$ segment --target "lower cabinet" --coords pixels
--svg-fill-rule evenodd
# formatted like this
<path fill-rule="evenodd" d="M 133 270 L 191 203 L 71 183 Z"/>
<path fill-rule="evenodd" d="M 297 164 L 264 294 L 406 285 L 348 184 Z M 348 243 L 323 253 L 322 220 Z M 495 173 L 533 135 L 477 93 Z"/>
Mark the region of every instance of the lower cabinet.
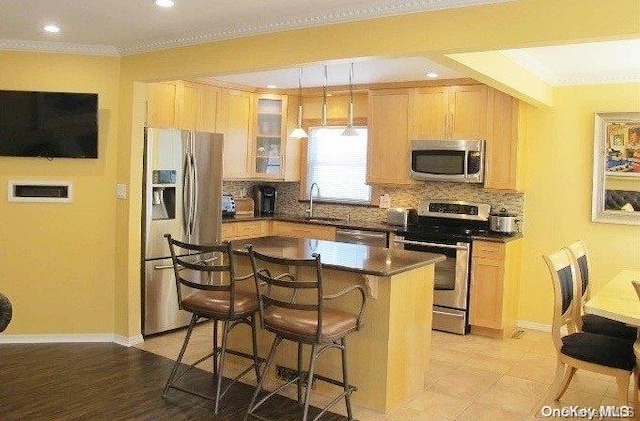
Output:
<path fill-rule="evenodd" d="M 222 225 L 222 232 L 221 236 L 222 240 L 230 240 L 261 237 L 270 235 L 270 231 L 269 227 L 270 221 L 262 220 L 251 220 L 249 221 L 244 221 L 224 222 Z"/>
<path fill-rule="evenodd" d="M 472 247 L 471 277 L 469 318 L 473 333 L 483 334 L 490 336 L 506 337 L 513 333 L 517 321 L 519 294 L 520 264 L 522 240 L 518 239 L 506 243 L 482 241 L 474 241 Z"/>
<path fill-rule="evenodd" d="M 332 226 L 328 226 L 309 224 L 278 221 L 273 221 L 272 230 L 272 235 L 299 238 L 305 238 L 325 240 L 329 240 L 334 241 L 336 237 L 336 228 Z"/>

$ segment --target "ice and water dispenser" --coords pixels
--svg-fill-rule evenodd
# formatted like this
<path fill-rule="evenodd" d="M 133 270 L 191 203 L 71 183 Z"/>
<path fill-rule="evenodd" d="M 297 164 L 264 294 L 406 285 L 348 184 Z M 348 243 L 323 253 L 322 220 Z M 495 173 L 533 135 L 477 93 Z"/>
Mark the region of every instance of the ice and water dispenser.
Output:
<path fill-rule="evenodd" d="M 176 207 L 176 170 L 153 170 L 152 175 L 152 194 L 151 198 L 152 220 L 159 220 L 174 219 Z"/>

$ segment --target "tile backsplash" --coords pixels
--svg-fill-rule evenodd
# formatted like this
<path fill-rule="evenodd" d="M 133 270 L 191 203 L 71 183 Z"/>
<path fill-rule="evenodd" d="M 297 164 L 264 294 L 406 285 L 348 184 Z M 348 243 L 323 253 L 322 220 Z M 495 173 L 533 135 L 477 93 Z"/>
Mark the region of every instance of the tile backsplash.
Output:
<path fill-rule="evenodd" d="M 493 210 L 499 210 L 505 207 L 508 211 L 518 215 L 522 228 L 524 224 L 524 193 L 486 190 L 477 185 L 460 183 L 432 182 L 405 186 L 379 186 L 380 194 L 388 194 L 391 198 L 391 207 L 401 207 L 416 208 L 420 199 L 437 200 L 456 200 L 491 204 Z M 299 202 L 299 183 L 295 182 L 265 183 L 240 181 L 236 182 L 224 182 L 223 187 L 225 192 L 239 197 L 245 189 L 247 196 L 251 197 L 253 186 L 259 184 L 268 184 L 276 187 L 278 194 L 276 205 L 276 212 L 301 215 L 308 206 L 307 202 Z M 350 214 L 352 220 L 359 221 L 377 222 L 384 221 L 386 217 L 386 210 L 374 207 L 316 203 L 314 207 L 314 215 L 323 216 L 345 218 Z"/>

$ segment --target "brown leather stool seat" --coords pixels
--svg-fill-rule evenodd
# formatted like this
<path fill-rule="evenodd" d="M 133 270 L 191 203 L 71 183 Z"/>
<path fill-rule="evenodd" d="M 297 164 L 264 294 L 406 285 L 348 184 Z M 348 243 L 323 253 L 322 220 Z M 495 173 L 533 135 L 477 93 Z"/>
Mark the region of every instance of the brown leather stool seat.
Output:
<path fill-rule="evenodd" d="M 218 414 L 221 399 L 238 380 L 254 368 L 256 379 L 260 380 L 259 366 L 261 361 L 257 353 L 256 314 L 259 310 L 258 296 L 253 274 L 240 277 L 235 276 L 234 261 L 230 243 L 226 242 L 219 245 L 200 245 L 181 242 L 173 239 L 167 234 L 173 264 L 180 309 L 193 314 L 180 352 L 164 388 L 163 395 L 170 389 L 176 389 L 215 401 L 215 414 Z M 178 371 L 195 325 L 200 318 L 213 319 L 213 352 L 192 364 L 178 375 Z M 178 385 L 176 381 L 192 368 L 211 357 L 213 358 L 213 375 L 217 386 L 215 397 L 208 396 L 195 390 L 190 390 Z M 252 355 L 237 351 L 227 349 L 227 341 L 229 333 L 240 324 L 248 325 L 251 329 L 253 351 Z M 222 389 L 222 380 L 227 352 L 249 359 L 253 362 Z M 253 292 L 240 291 L 236 289 L 236 282 L 250 279 L 254 286 Z M 218 321 L 223 323 L 222 343 L 219 345 L 218 330 Z M 188 287 L 195 291 L 183 297 L 182 287 Z"/>
<path fill-rule="evenodd" d="M 266 420 L 256 412 L 262 404 L 285 387 L 297 382 L 298 402 L 304 404 L 303 421 L 307 421 L 311 391 L 314 379 L 321 380 L 342 387 L 343 391 L 327 405 L 315 416 L 314 421 L 321 417 L 328 409 L 344 397 L 348 419 L 353 420 L 350 396 L 357 389 L 348 382 L 348 371 L 346 337 L 352 332 L 359 330 L 362 326 L 362 318 L 366 302 L 366 295 L 363 285 L 352 285 L 335 294 L 323 295 L 322 268 L 319 254 L 310 259 L 289 259 L 258 253 L 250 245 L 248 249 L 256 284 L 262 287 L 258 290 L 262 327 L 275 334 L 262 376 L 247 410 L 245 421 L 250 416 Z M 298 343 L 297 376 L 258 401 L 268 370 L 275 360 L 276 351 L 280 343 L 285 339 Z M 342 362 L 342 381 L 332 379 L 314 374 L 315 362 L 319 355 L 329 348 L 341 350 Z M 359 310 L 353 313 L 326 307 L 325 302 L 345 295 L 356 290 L 361 294 L 361 302 Z M 302 370 L 303 343 L 311 346 L 311 355 L 307 375 Z M 302 398 L 303 384 L 306 389 L 304 402 Z"/>
<path fill-rule="evenodd" d="M 323 309 L 322 320 L 322 324 L 319 338 L 315 337 L 318 330 L 318 319 L 317 312 L 311 311 L 302 311 L 280 308 L 270 308 L 265 310 L 263 322 L 266 329 L 272 331 L 277 332 L 286 339 L 308 343 L 313 343 L 318 340 L 321 343 L 328 343 L 345 336 L 358 328 L 358 321 L 355 315 L 340 310 L 328 309 Z"/>
<path fill-rule="evenodd" d="M 228 292 L 214 291 L 199 291 L 191 294 L 182 300 L 182 306 L 185 311 L 196 313 L 201 317 L 214 318 L 220 319 L 230 314 L 230 295 Z M 255 314 L 258 310 L 258 298 L 256 294 L 252 294 L 236 291 L 234 295 L 234 308 L 232 312 L 236 317 L 242 317 L 248 314 Z"/>

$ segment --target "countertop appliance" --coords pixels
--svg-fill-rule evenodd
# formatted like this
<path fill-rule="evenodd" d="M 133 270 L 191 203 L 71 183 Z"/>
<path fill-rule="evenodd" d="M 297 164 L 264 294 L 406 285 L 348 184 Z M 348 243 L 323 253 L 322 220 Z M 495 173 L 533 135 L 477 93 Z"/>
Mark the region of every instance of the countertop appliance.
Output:
<path fill-rule="evenodd" d="M 506 208 L 502 208 L 499 212 L 491 212 L 489 219 L 490 227 L 490 231 L 510 235 L 515 234 L 519 232 L 518 225 L 519 221 L 516 214 L 508 212 Z"/>
<path fill-rule="evenodd" d="M 221 204 L 222 208 L 221 210 L 223 219 L 224 218 L 234 217 L 236 214 L 236 204 L 234 199 L 232 195 L 228 194 L 222 194 L 222 200 Z"/>
<path fill-rule="evenodd" d="M 413 224 L 408 225 L 406 229 L 398 230 L 392 241 L 391 246 L 398 247 L 409 250 L 445 254 L 446 260 L 435 265 L 434 304 L 433 309 L 433 329 L 440 330 L 464 335 L 469 332 L 469 288 L 471 276 L 470 265 L 472 236 L 488 232 L 490 205 L 456 201 L 430 201 L 424 200 L 419 203 L 417 221 Z"/>
<path fill-rule="evenodd" d="M 146 128 L 145 135 L 143 210 L 143 227 L 144 243 L 142 261 L 143 335 L 149 335 L 189 325 L 190 313 L 178 309 L 177 292 L 170 252 L 164 234 L 169 233 L 177 240 L 195 243 L 214 243 L 219 241 L 221 236 L 222 160 L 223 136 L 216 134 L 166 129 Z"/>
<path fill-rule="evenodd" d="M 416 209 L 404 208 L 389 208 L 387 211 L 387 224 L 390 225 L 403 227 L 407 227 L 410 223 L 414 223 L 417 215 Z"/>
<path fill-rule="evenodd" d="M 277 192 L 275 187 L 266 185 L 259 185 L 254 187 L 254 196 L 255 208 L 256 216 L 270 216 L 275 214 L 275 209 L 277 196 Z"/>
<path fill-rule="evenodd" d="M 430 181 L 441 181 L 475 183 L 482 183 L 484 178 L 484 163 L 485 157 L 483 140 L 412 140 L 411 145 L 411 162 L 410 177 L 415 180 Z"/>
<path fill-rule="evenodd" d="M 351 229 L 339 228 L 336 231 L 336 241 L 340 242 L 365 245 L 370 246 L 386 248 L 388 245 L 388 235 L 386 232 Z"/>

